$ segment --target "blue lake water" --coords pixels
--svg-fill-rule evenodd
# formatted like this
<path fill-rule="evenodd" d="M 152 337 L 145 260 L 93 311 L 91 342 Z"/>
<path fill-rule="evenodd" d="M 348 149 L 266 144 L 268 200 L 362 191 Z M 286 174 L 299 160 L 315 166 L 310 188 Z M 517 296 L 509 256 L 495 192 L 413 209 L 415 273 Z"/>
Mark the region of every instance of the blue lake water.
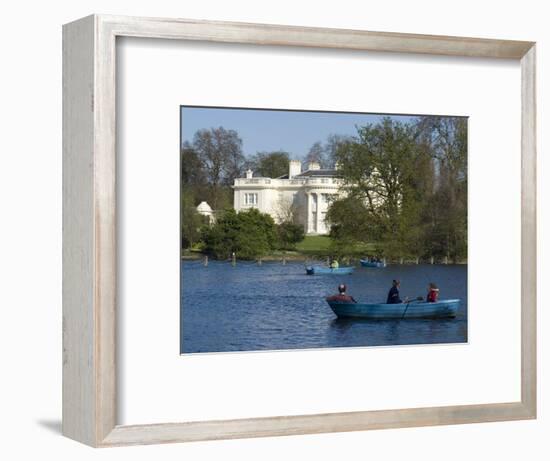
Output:
<path fill-rule="evenodd" d="M 242 262 L 233 267 L 227 262 L 211 262 L 206 268 L 199 261 L 181 261 L 182 288 L 180 312 L 181 332 L 180 348 L 182 353 L 243 351 L 421 344 L 452 343 L 467 342 L 467 265 L 391 265 L 383 269 L 357 267 L 351 276 L 306 276 L 303 263 L 264 263 L 260 266 L 254 263 Z M 392 320 L 380 321 L 353 319 L 337 319 L 324 298 L 336 292 L 339 283 L 347 284 L 349 293 L 359 302 L 384 302 L 393 278 L 401 279 L 401 297 L 425 296 L 428 282 L 434 282 L 440 287 L 440 299 L 459 297 L 462 301 L 457 317 L 453 319 Z"/>

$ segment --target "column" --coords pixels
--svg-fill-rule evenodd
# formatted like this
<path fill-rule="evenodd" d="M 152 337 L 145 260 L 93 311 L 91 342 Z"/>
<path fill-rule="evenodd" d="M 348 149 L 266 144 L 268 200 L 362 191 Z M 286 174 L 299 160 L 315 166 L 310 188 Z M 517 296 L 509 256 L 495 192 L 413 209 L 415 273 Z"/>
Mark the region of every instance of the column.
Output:
<path fill-rule="evenodd" d="M 307 196 L 306 203 L 307 201 L 306 212 L 306 234 L 308 234 L 311 232 L 312 214 L 312 197 L 310 193 L 306 193 L 306 198 Z"/>
<path fill-rule="evenodd" d="M 316 232 L 320 234 L 322 226 L 321 224 L 322 220 L 321 205 L 322 194 L 318 193 L 317 194 L 317 204 L 316 225 Z"/>

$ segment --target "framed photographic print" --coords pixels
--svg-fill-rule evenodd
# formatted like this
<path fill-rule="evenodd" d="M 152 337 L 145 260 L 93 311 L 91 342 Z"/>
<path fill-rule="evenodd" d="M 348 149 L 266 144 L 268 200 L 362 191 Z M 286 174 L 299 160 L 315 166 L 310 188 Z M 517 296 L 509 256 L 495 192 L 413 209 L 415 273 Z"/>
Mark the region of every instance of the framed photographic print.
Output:
<path fill-rule="evenodd" d="M 92 16 L 64 25 L 63 322 L 63 433 L 94 447 L 526 419 L 536 418 L 536 211 L 535 43 L 529 42 L 185 20 Z"/>
<path fill-rule="evenodd" d="M 181 236 L 182 242 L 181 353 L 218 352 L 467 342 L 467 121 L 466 117 L 351 113 L 181 106 Z M 418 292 L 402 297 L 400 287 Z"/>

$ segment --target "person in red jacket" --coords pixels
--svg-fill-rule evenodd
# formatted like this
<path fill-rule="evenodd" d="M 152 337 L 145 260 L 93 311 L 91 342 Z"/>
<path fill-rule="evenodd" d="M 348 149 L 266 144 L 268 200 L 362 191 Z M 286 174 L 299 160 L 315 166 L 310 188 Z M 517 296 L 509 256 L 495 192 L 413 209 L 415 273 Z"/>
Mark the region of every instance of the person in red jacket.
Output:
<path fill-rule="evenodd" d="M 347 288 L 345 284 L 340 284 L 338 287 L 338 294 L 327 297 L 326 300 L 329 302 L 352 303 L 356 303 L 357 301 L 351 296 L 346 294 L 346 292 Z"/>
<path fill-rule="evenodd" d="M 429 283 L 428 289 L 428 293 L 426 298 L 426 302 L 430 303 L 431 302 L 437 302 L 439 293 L 439 289 L 437 287 L 434 283 Z"/>

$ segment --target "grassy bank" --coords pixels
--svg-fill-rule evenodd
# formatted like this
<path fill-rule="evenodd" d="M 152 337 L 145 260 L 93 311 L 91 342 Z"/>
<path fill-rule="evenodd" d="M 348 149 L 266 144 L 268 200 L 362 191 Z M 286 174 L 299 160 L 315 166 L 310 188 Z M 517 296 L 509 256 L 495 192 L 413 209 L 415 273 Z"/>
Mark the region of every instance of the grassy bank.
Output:
<path fill-rule="evenodd" d="M 280 261 L 284 259 L 288 261 L 304 261 L 310 259 L 322 259 L 333 256 L 337 253 L 332 246 L 331 239 L 327 236 L 322 236 L 306 236 L 303 241 L 299 242 L 296 246 L 295 250 L 276 250 L 269 254 L 262 257 L 262 261 Z M 346 250 L 346 256 L 340 259 L 348 261 L 355 261 L 368 255 L 372 255 L 376 253 L 377 248 L 376 244 L 369 243 L 367 244 L 356 244 L 351 248 Z M 203 258 L 202 246 L 199 244 L 191 249 L 182 250 L 181 255 L 181 259 L 194 260 Z M 416 258 L 398 258 L 386 262 L 396 264 L 417 264 Z M 451 263 L 443 258 L 434 258 L 434 264 Z M 424 259 L 417 261 L 423 263 L 431 263 L 431 259 Z M 459 264 L 467 264 L 467 259 L 455 262 Z"/>
<path fill-rule="evenodd" d="M 269 254 L 261 258 L 266 261 L 283 259 L 283 257 L 288 260 L 302 260 L 315 257 L 322 258 L 333 256 L 338 252 L 334 250 L 331 240 L 328 236 L 317 235 L 319 236 L 306 236 L 303 241 L 299 242 L 294 250 L 276 250 Z M 356 244 L 351 248 L 346 250 L 346 256 L 358 258 L 374 253 L 376 249 L 376 244 Z M 182 250 L 181 255 L 182 259 L 198 259 L 204 256 L 201 245 L 197 244 L 193 248 Z"/>
<path fill-rule="evenodd" d="M 334 255 L 338 253 L 333 247 L 331 240 L 328 236 L 306 236 L 303 241 L 296 245 L 296 251 L 307 256 L 320 256 L 325 257 Z M 365 244 L 356 244 L 351 247 L 346 249 L 346 255 L 354 257 L 363 257 L 369 254 L 375 253 L 376 249 L 376 244 L 369 243 Z"/>
<path fill-rule="evenodd" d="M 331 241 L 328 236 L 322 236 L 306 236 L 303 241 L 299 242 L 296 246 L 296 249 L 298 252 L 307 253 L 318 251 L 324 252 L 330 250 Z"/>

